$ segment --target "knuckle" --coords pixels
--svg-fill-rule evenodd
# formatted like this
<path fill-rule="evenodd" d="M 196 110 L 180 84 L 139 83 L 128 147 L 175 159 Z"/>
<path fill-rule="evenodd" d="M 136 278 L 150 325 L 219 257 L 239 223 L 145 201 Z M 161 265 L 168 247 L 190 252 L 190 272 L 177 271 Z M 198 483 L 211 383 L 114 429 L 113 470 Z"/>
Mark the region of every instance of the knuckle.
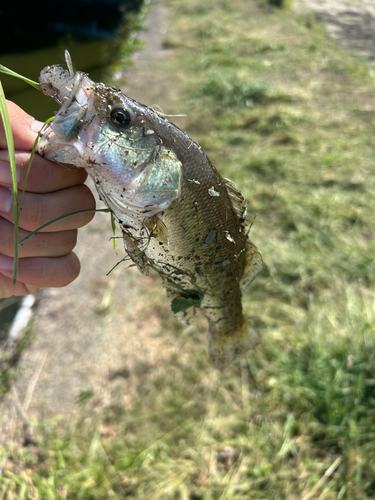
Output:
<path fill-rule="evenodd" d="M 65 286 L 73 281 L 79 276 L 80 272 L 80 263 L 78 259 L 75 254 L 72 252 L 64 258 L 64 270 L 61 274 L 61 278 L 62 286 Z"/>
<path fill-rule="evenodd" d="M 76 230 L 67 230 L 69 231 L 64 231 L 62 235 L 63 239 L 63 243 L 65 247 L 65 251 L 66 249 L 69 254 L 77 244 L 77 239 L 78 231 Z"/>
<path fill-rule="evenodd" d="M 56 233 L 50 233 L 50 236 L 54 238 L 51 244 L 52 249 L 51 250 L 54 255 L 59 256 L 65 256 L 70 254 L 77 243 L 77 238 L 78 232 L 75 228 L 71 230 L 63 231 Z"/>

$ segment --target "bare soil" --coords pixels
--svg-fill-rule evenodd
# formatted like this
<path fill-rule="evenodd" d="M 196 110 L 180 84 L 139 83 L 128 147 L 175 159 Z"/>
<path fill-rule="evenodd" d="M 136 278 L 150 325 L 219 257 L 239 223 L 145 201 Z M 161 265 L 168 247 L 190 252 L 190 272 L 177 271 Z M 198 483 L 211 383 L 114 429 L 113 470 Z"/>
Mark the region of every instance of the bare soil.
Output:
<path fill-rule="evenodd" d="M 319 22 L 324 23 L 327 36 L 349 50 L 355 55 L 366 58 L 373 64 L 375 64 L 375 0 L 299 0 L 292 6 L 297 12 L 308 13 L 313 13 L 315 18 Z"/>

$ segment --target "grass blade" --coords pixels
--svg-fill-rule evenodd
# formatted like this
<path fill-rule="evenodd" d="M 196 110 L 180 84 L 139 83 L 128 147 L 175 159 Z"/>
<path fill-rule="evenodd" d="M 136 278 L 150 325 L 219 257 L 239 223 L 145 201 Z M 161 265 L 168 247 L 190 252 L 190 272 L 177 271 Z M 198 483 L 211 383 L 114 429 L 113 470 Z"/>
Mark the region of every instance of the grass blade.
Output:
<path fill-rule="evenodd" d="M 6 75 L 15 77 L 20 79 L 32 86 L 38 90 L 41 90 L 39 89 L 39 85 L 38 83 L 19 74 L 0 64 L 0 73 L 6 74 Z"/>
<path fill-rule="evenodd" d="M 16 281 L 18 262 L 18 222 L 19 218 L 18 201 L 18 194 L 16 170 L 15 154 L 13 138 L 10 120 L 6 103 L 5 94 L 0 80 L 0 113 L 3 123 L 8 148 L 12 182 L 13 201 L 14 209 L 14 260 L 13 283 L 14 285 Z"/>
<path fill-rule="evenodd" d="M 116 237 L 115 239 L 116 231 L 116 220 L 114 215 L 111 211 L 111 225 L 114 237 L 113 240 L 113 249 L 115 249 L 116 243 Z"/>
<path fill-rule="evenodd" d="M 50 221 L 41 226 L 29 234 L 24 238 L 20 241 L 18 245 L 22 245 L 25 242 L 31 237 L 39 232 L 46 227 L 63 219 L 71 216 L 84 213 L 95 212 L 103 212 L 107 213 L 111 211 L 108 209 L 88 209 L 86 210 L 81 210 L 77 211 L 61 216 Z"/>

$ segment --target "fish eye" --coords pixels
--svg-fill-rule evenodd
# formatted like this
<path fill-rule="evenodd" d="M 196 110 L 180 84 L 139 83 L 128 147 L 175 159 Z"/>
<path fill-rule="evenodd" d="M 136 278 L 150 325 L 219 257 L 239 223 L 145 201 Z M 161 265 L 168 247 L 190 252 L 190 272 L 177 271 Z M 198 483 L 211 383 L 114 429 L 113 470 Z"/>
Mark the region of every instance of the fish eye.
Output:
<path fill-rule="evenodd" d="M 125 127 L 129 125 L 131 121 L 131 116 L 128 110 L 127 110 L 123 108 L 115 108 L 111 111 L 110 118 L 111 122 L 115 125 L 122 127 Z"/>

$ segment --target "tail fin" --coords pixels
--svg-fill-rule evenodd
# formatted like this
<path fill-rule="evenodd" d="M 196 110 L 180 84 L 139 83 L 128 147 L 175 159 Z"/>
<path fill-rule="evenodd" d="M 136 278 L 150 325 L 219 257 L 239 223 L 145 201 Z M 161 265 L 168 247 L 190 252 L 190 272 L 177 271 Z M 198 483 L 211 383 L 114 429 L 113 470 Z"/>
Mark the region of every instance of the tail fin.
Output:
<path fill-rule="evenodd" d="M 247 350 L 252 349 L 258 345 L 260 341 L 260 338 L 257 332 L 250 326 L 244 317 L 242 324 L 237 328 L 226 333 L 210 332 L 209 339 L 209 362 L 218 370 L 222 371 L 236 358 L 244 354 Z"/>

